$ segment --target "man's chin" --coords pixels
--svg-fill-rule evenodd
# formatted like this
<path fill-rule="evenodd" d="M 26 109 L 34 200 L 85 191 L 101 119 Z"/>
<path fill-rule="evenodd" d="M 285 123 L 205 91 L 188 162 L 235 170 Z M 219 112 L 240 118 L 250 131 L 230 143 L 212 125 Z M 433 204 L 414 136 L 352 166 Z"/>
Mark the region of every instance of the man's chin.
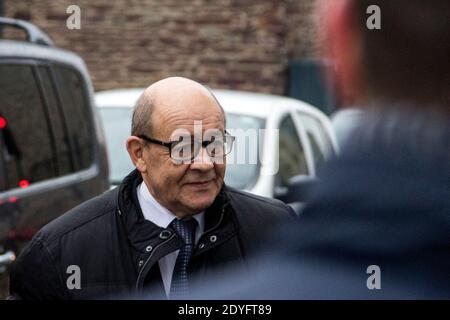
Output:
<path fill-rule="evenodd" d="M 215 188 L 210 187 L 206 189 L 201 188 L 197 189 L 198 188 L 185 188 L 182 192 L 184 193 L 183 200 L 184 206 L 190 210 L 191 215 L 199 213 L 206 210 L 212 205 L 216 198 L 219 191 Z"/>
<path fill-rule="evenodd" d="M 214 201 L 214 197 L 213 199 L 207 198 L 209 199 L 201 199 L 197 198 L 193 203 L 192 200 L 194 199 L 191 199 L 187 205 L 191 213 L 192 214 L 196 214 L 204 211 L 210 207 Z"/>

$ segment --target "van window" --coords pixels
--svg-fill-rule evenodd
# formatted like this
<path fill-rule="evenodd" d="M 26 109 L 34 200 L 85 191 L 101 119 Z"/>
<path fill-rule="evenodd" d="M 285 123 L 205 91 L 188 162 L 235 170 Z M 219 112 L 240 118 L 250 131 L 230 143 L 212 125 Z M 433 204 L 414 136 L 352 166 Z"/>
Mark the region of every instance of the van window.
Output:
<path fill-rule="evenodd" d="M 290 115 L 284 118 L 280 123 L 279 136 L 279 170 L 276 181 L 276 186 L 286 186 L 291 178 L 297 175 L 308 175 L 308 169 L 304 149 L 292 118 Z"/>
<path fill-rule="evenodd" d="M 0 116 L 2 120 L 2 127 L 0 131 L 0 161 L 3 161 L 3 173 L 4 177 L 3 190 L 20 187 L 25 188 L 29 184 L 52 178 L 57 175 L 56 165 L 56 156 L 49 126 L 49 115 L 44 105 L 41 93 L 37 84 L 37 75 L 30 65 L 10 64 L 0 64 Z"/>
<path fill-rule="evenodd" d="M 71 144 L 74 152 L 74 160 L 75 170 L 80 170 L 88 168 L 93 163 L 93 132 L 92 111 L 90 107 L 88 99 L 85 93 L 84 83 L 80 75 L 74 70 L 68 67 L 60 66 L 53 66 L 55 71 L 59 85 L 59 89 L 62 106 L 66 121 L 69 138 Z"/>
<path fill-rule="evenodd" d="M 55 149 L 58 165 L 57 167 L 59 176 L 71 173 L 75 171 L 73 160 L 70 149 L 68 126 L 63 114 L 62 109 L 58 101 L 58 97 L 55 84 L 52 77 L 49 67 L 45 66 L 38 67 L 41 85 L 45 95 L 46 102 L 49 112 L 51 121 L 50 122 L 55 143 Z"/>

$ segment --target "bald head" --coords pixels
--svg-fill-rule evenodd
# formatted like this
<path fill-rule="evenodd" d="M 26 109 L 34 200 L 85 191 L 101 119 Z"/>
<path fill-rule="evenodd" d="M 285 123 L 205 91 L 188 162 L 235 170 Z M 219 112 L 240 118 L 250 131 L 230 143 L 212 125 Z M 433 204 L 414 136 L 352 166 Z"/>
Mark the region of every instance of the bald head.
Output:
<path fill-rule="evenodd" d="M 195 81 L 181 77 L 169 77 L 156 82 L 149 86 L 142 94 L 138 100 L 134 109 L 132 121 L 132 135 L 136 136 L 144 133 L 153 134 L 154 131 L 158 130 L 158 126 L 164 122 L 154 121 L 155 117 L 159 119 L 164 115 L 188 113 L 200 115 L 205 112 L 219 110 L 222 114 L 224 122 L 225 120 L 225 115 L 223 110 L 216 98 L 208 88 Z"/>

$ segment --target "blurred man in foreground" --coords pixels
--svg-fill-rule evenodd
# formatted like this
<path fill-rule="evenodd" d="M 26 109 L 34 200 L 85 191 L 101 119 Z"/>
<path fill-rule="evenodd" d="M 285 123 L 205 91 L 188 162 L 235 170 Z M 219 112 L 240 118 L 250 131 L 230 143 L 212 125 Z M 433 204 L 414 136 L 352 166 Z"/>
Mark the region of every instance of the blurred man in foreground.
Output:
<path fill-rule="evenodd" d="M 260 271 L 250 279 L 243 279 L 221 288 L 230 294 L 219 298 L 334 299 L 379 299 L 450 298 L 450 23 L 450 2 L 446 0 L 330 0 L 321 2 L 321 20 L 325 25 L 325 52 L 335 63 L 335 82 L 348 103 L 361 106 L 367 113 L 350 137 L 339 158 L 331 162 L 323 175 L 324 179 L 297 222 L 278 231 L 282 235 L 270 256 L 255 262 Z M 366 22 L 370 15 L 365 12 L 370 5 L 379 5 L 381 16 L 381 29 L 368 29 Z"/>

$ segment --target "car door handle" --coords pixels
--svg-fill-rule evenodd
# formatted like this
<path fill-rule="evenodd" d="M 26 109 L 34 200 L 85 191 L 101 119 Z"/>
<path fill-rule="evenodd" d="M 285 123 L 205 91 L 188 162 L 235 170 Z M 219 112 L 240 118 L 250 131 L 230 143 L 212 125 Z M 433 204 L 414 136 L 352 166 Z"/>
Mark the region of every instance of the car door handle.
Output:
<path fill-rule="evenodd" d="M 3 254 L 0 255 L 0 272 L 1 272 L 3 268 L 13 263 L 16 259 L 16 257 L 15 253 L 11 251 L 8 251 Z"/>

